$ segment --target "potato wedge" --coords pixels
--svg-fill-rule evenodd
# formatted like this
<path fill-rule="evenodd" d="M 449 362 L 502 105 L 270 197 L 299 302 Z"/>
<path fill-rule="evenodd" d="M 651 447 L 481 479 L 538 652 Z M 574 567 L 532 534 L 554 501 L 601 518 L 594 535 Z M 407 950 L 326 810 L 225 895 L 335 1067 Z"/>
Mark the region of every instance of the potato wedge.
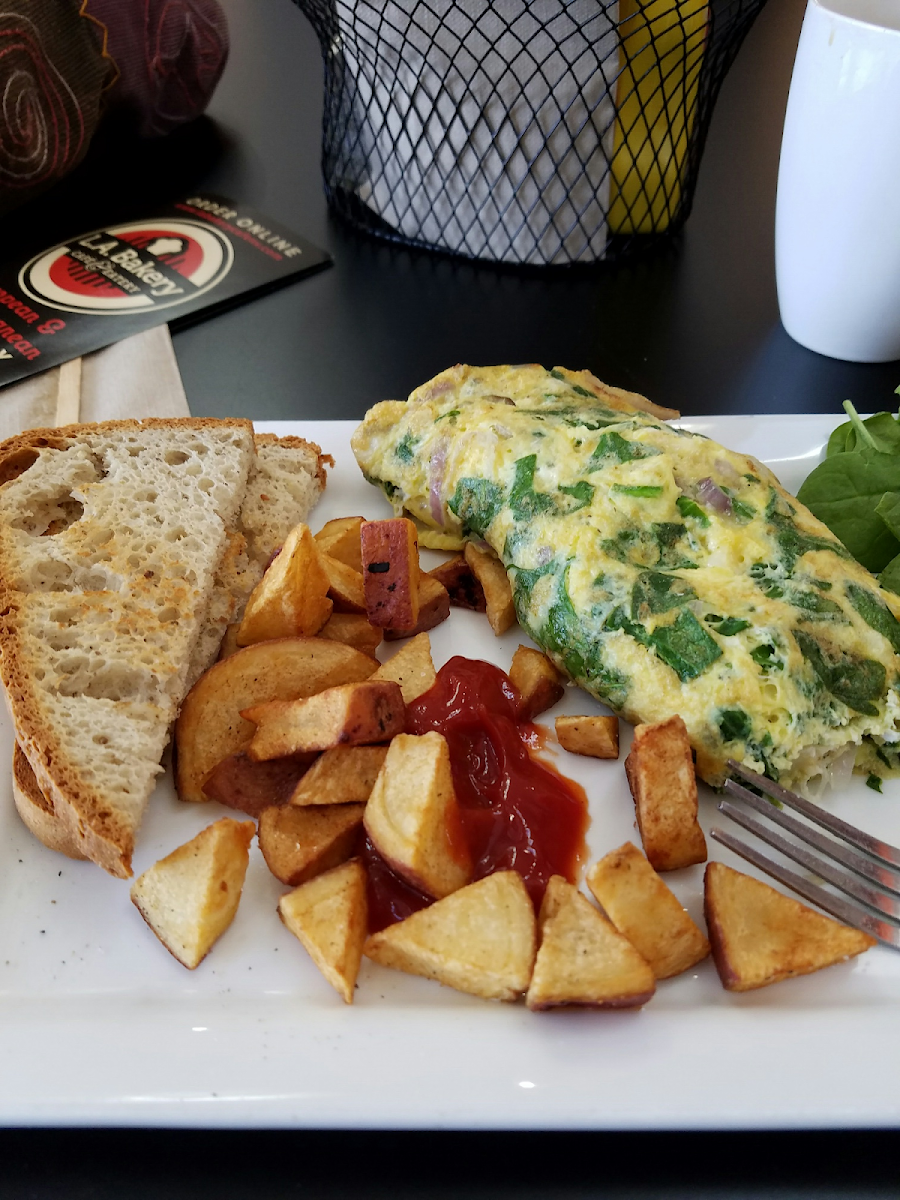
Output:
<path fill-rule="evenodd" d="M 603 759 L 617 759 L 619 755 L 619 729 L 617 716 L 592 715 L 594 716 L 561 716 L 556 718 L 555 725 L 556 736 L 561 746 L 571 753 Z"/>
<path fill-rule="evenodd" d="M 731 991 L 746 991 L 766 986 L 794 976 L 811 973 L 859 954 L 877 944 L 875 939 L 819 913 L 764 883 L 717 862 L 710 862 L 706 869 L 704 883 L 704 907 L 713 959 L 724 989 Z"/>
<path fill-rule="evenodd" d="M 320 552 L 319 559 L 329 583 L 328 596 L 332 601 L 334 613 L 366 614 L 366 604 L 362 574 L 339 560 Z"/>
<path fill-rule="evenodd" d="M 297 886 L 349 859 L 359 847 L 364 807 L 361 803 L 323 807 L 270 807 L 261 813 L 258 833 L 260 849 L 271 873 L 284 884 Z"/>
<path fill-rule="evenodd" d="M 377 661 L 348 646 L 318 638 L 292 638 L 263 642 L 241 650 L 213 666 L 198 680 L 185 699 L 175 727 L 176 786 L 180 799 L 199 803 L 207 799 L 201 786 L 211 770 L 223 759 L 245 747 L 253 736 L 254 726 L 240 716 L 241 710 L 266 699 L 288 700 L 311 695 L 333 686 L 368 679 L 378 667 Z"/>
<path fill-rule="evenodd" d="M 203 783 L 204 797 L 257 818 L 266 807 L 288 804 L 315 757 L 311 754 L 292 756 L 265 762 L 254 762 L 242 751 L 225 758 L 208 774 Z"/>
<path fill-rule="evenodd" d="M 367 932 L 367 902 L 365 869 L 360 859 L 355 858 L 318 876 L 282 897 L 278 904 L 279 915 L 287 928 L 302 944 L 324 977 L 338 992 L 347 1004 L 351 1004 Z"/>
<path fill-rule="evenodd" d="M 461 824 L 452 778 L 448 745 L 442 734 L 432 731 L 421 736 L 398 734 L 393 740 L 366 806 L 365 827 L 373 846 L 397 874 L 428 895 L 441 898 L 466 885 L 472 878 L 473 865 Z"/>
<path fill-rule="evenodd" d="M 318 637 L 341 642 L 374 657 L 377 649 L 383 640 L 383 631 L 371 625 L 364 615 L 335 612 L 318 633 Z"/>
<path fill-rule="evenodd" d="M 308 527 L 301 523 L 292 530 L 248 600 L 236 639 L 240 646 L 247 646 L 261 641 L 290 636 L 312 636 L 318 632 L 332 613 L 332 601 L 327 597 L 329 582 L 319 560 L 318 550 Z"/>
<path fill-rule="evenodd" d="M 385 966 L 438 981 L 445 986 L 488 999 L 514 1000 L 527 989 L 535 956 L 536 934 L 534 910 L 520 875 L 510 870 L 489 875 L 368 938 L 363 953 L 371 960 Z"/>
<path fill-rule="evenodd" d="M 653 970 L 626 938 L 572 885 L 556 874 L 549 881 L 539 915 L 540 943 L 530 984 L 526 996 L 526 1006 L 535 1011 L 563 1005 L 574 1005 L 598 1008 L 628 1008 L 641 1006 L 654 995 L 656 984 Z"/>
<path fill-rule="evenodd" d="M 698 807 L 696 778 L 685 724 L 679 715 L 653 724 L 640 724 L 635 727 L 632 747 L 625 761 L 626 774 L 635 804 L 638 824 L 647 858 L 656 871 L 673 870 L 705 861 L 707 856 L 706 841 L 697 819 Z"/>
<path fill-rule="evenodd" d="M 149 926 L 169 952 L 188 969 L 195 969 L 231 923 L 238 907 L 249 858 L 249 846 L 256 830 L 253 822 L 223 818 L 207 827 L 193 838 L 153 865 L 136 880 L 131 889 L 131 899 Z"/>
<path fill-rule="evenodd" d="M 369 621 L 377 627 L 385 628 L 414 629 L 419 617 L 418 587 L 419 569 L 416 528 L 413 522 L 405 518 L 393 518 L 384 520 L 364 522 L 361 528 L 361 544 L 366 610 Z"/>
<path fill-rule="evenodd" d="M 332 558 L 336 559 L 358 572 L 362 574 L 362 563 L 360 537 L 360 531 L 364 518 L 358 516 L 333 519 L 327 522 L 315 536 L 315 540 L 320 550 Z"/>
<path fill-rule="evenodd" d="M 372 680 L 393 680 L 400 685 L 405 703 L 409 704 L 430 689 L 436 681 L 436 673 L 432 656 L 430 639 L 426 631 L 411 639 L 374 673 Z"/>
<path fill-rule="evenodd" d="M 456 554 L 446 562 L 427 573 L 444 586 L 448 593 L 451 606 L 482 612 L 486 612 L 486 603 L 483 588 L 467 563 L 464 554 Z"/>
<path fill-rule="evenodd" d="M 340 685 L 304 699 L 289 701 L 270 701 L 243 709 L 241 715 L 258 726 L 246 750 L 250 758 L 259 761 L 310 751 L 323 751 L 339 745 L 364 745 L 387 741 L 404 728 L 405 708 L 400 687 L 394 681 L 366 681 L 359 683 Z"/>
<path fill-rule="evenodd" d="M 586 877 L 587 885 L 611 921 L 649 963 L 657 979 L 669 978 L 681 973 L 706 957 L 710 950 L 707 939 L 641 852 L 632 843 L 626 843 L 591 866 Z"/>
<path fill-rule="evenodd" d="M 387 746 L 338 746 L 324 752 L 297 784 L 288 801 L 295 806 L 365 803 L 368 799 L 387 753 Z"/>
<path fill-rule="evenodd" d="M 541 651 L 520 645 L 513 656 L 508 676 L 519 693 L 519 717 L 523 720 L 530 720 L 556 703 L 565 693 L 563 678 L 552 662 Z"/>
<path fill-rule="evenodd" d="M 483 588 L 485 598 L 487 618 L 495 635 L 500 636 L 516 623 L 516 616 L 511 589 L 505 568 L 496 557 L 478 548 L 471 543 L 467 543 L 465 550 L 465 560 Z"/>
<path fill-rule="evenodd" d="M 414 637 L 433 628 L 448 618 L 450 613 L 450 598 L 445 588 L 426 573 L 420 573 L 418 588 L 419 615 L 415 625 L 409 629 L 397 628 L 387 628 L 384 632 L 385 641 L 390 641 Z"/>

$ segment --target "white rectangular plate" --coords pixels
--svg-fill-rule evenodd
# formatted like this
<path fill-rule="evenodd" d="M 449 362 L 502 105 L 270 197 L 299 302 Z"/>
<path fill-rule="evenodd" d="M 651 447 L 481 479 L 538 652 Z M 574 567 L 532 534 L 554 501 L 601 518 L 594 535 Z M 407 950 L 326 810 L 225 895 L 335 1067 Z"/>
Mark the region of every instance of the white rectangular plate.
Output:
<path fill-rule="evenodd" d="M 3 781 L 0 855 L 0 1124 L 598 1129 L 894 1126 L 900 1114 L 900 955 L 881 948 L 826 971 L 741 996 L 724 992 L 710 962 L 663 984 L 640 1013 L 564 1011 L 533 1015 L 521 1005 L 488 1003 L 364 962 L 353 1007 L 343 1005 L 275 915 L 280 888 L 254 846 L 242 903 L 233 925 L 198 969 L 189 973 L 163 950 L 129 901 L 128 884 L 46 850 L 20 824 Z M 684 424 L 767 461 L 792 491 L 814 465 L 836 417 L 711 417 Z M 570 756 L 556 748 L 556 762 L 585 787 L 591 800 L 590 858 L 638 837 L 622 765 Z M 384 501 L 362 481 L 349 449 L 350 422 L 272 423 L 259 428 L 313 437 L 337 461 L 313 527 L 338 514 L 388 515 Z M 138 873 L 227 810 L 178 803 L 167 773 L 151 801 L 134 862 Z M 482 616 L 458 610 L 431 634 L 437 664 L 458 652 L 507 666 L 521 637 L 517 629 L 496 640 Z M 900 843 L 900 781 L 887 782 L 881 797 L 856 780 L 826 802 L 837 813 L 894 843 Z M 667 877 L 693 916 L 702 920 L 702 867 Z M 570 688 L 558 712 L 602 711 L 583 693 Z M 714 795 L 704 789 L 700 816 L 707 829 L 716 819 Z M 0 741 L 7 762 L 13 749 L 10 724 L 3 714 Z M 713 841 L 712 856 L 750 870 Z M 630 734 L 623 726 L 623 757 Z"/>

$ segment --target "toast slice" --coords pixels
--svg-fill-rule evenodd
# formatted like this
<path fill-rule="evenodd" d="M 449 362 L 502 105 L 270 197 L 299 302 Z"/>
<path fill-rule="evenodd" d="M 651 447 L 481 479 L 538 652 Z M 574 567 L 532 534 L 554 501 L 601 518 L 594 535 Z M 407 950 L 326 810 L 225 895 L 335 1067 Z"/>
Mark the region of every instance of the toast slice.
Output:
<path fill-rule="evenodd" d="M 318 498 L 325 480 L 320 449 L 299 439 L 261 438 L 258 452 L 249 421 L 174 419 L 117 422 L 28 431 L 0 445 L 0 667 L 20 749 L 32 772 L 19 765 L 15 800 L 28 826 L 49 846 L 93 860 L 114 875 L 128 877 L 135 833 L 158 772 L 170 725 L 191 679 L 215 656 L 224 627 L 221 614 L 238 610 L 264 567 L 264 556 L 294 502 Z M 247 506 L 247 526 L 242 528 L 242 506 Z M 307 514 L 293 511 L 291 524 Z M 294 467 L 284 465 L 293 452 Z"/>

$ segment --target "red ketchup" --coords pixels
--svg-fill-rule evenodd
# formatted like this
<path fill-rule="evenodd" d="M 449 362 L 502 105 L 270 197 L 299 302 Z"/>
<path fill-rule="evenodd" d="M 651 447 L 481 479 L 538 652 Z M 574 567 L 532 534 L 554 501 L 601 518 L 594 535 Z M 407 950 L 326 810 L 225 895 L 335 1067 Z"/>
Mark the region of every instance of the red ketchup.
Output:
<path fill-rule="evenodd" d="M 514 869 L 521 875 L 537 909 L 550 876 L 557 873 L 572 881 L 585 851 L 584 837 L 589 821 L 585 791 L 530 752 L 528 747 L 540 745 L 540 734 L 533 724 L 517 721 L 518 693 L 503 671 L 488 663 L 457 656 L 449 660 L 437 675 L 436 685 L 407 708 L 407 732 L 420 735 L 434 729 L 447 738 L 455 788 L 465 837 L 475 864 L 474 880 L 499 870 Z M 367 840 L 364 854 L 369 880 L 369 927 L 374 932 L 402 919 L 433 901 L 398 878 Z"/>

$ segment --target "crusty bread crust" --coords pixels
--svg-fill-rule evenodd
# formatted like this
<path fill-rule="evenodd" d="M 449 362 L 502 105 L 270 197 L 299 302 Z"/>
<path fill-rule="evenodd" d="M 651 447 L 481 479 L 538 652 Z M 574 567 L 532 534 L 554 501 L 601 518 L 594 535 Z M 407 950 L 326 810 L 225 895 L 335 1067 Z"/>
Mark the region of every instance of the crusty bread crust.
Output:
<path fill-rule="evenodd" d="M 39 787 L 30 763 L 19 745 L 15 743 L 13 758 L 12 776 L 14 800 L 21 819 L 32 834 L 48 847 L 71 858 L 83 860 L 85 856 L 66 824 L 57 817 L 53 803 L 46 798 Z"/>
<path fill-rule="evenodd" d="M 130 875 L 130 847 L 135 831 L 128 821 L 119 820 L 114 803 L 98 806 L 79 784 L 77 774 L 67 769 L 65 752 L 41 708 L 41 695 L 33 693 L 30 663 L 23 671 L 14 654 L 7 653 L 0 665 L 19 734 L 29 749 L 28 757 L 18 745 L 14 768 L 14 791 L 17 807 L 27 827 L 46 845 L 71 857 L 89 858 L 118 876 Z M 152 428 L 183 428 L 191 434 L 229 426 L 252 432 L 250 422 L 180 419 L 122 421 L 26 432 L 0 445 L 0 486 L 15 479 L 36 462 L 42 449 L 62 450 L 88 432 L 93 437 Z M 198 637 L 183 692 L 216 654 L 225 614 L 240 610 L 265 565 L 246 558 L 243 534 L 229 533 L 209 602 L 209 612 Z M 332 461 L 316 444 L 301 438 L 261 434 L 254 438 L 257 449 L 277 447 L 276 456 L 290 450 L 291 465 L 307 476 L 309 486 L 300 492 L 308 507 L 294 514 L 293 521 L 304 519 L 326 485 L 325 464 Z M 257 557 L 270 555 L 267 539 L 275 536 L 279 545 L 287 529 L 280 530 L 288 516 L 289 498 L 273 479 L 271 513 L 260 517 L 258 497 L 244 496 L 251 519 L 263 521 L 262 536 L 257 538 Z M 162 716 L 149 705 L 131 706 L 145 711 L 132 712 L 160 732 Z M 157 746 L 142 746 L 156 763 L 165 743 L 164 735 Z M 249 475 L 265 473 L 264 449 Z M 0 654 L 4 644 L 3 626 L 14 610 L 0 614 Z M 0 578 L 0 608 L 8 609 L 9 596 L 3 599 L 4 581 Z"/>

